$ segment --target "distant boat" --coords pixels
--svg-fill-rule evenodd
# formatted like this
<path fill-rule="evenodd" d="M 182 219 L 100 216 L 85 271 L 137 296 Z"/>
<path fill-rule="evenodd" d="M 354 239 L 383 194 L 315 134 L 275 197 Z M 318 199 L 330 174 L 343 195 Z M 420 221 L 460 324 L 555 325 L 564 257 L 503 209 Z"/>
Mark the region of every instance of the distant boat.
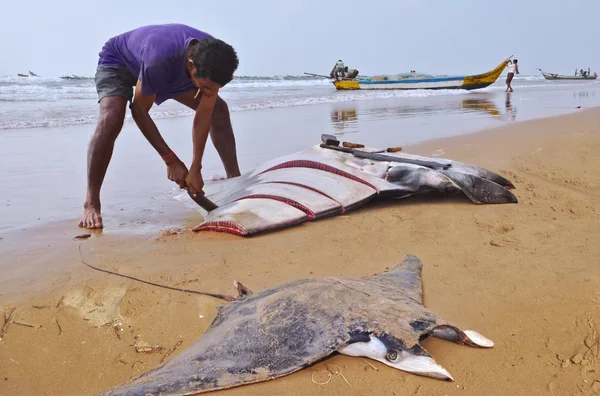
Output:
<path fill-rule="evenodd" d="M 29 75 L 33 77 L 40 77 L 40 76 L 30 71 L 29 70 Z"/>
<path fill-rule="evenodd" d="M 562 75 L 551 73 L 549 73 L 545 72 L 538 68 L 546 80 L 596 80 L 597 76 L 595 72 L 594 75 L 586 76 L 585 77 L 580 75 L 574 76 Z"/>
<path fill-rule="evenodd" d="M 72 80 L 89 80 L 94 78 L 92 77 L 88 77 L 78 76 L 73 74 L 69 76 L 69 75 L 62 76 L 60 77 L 61 79 Z"/>
<path fill-rule="evenodd" d="M 387 76 L 378 76 L 367 78 L 358 77 L 350 80 L 341 80 L 332 82 L 338 90 L 404 90 L 427 89 L 433 90 L 438 89 L 456 89 L 471 90 L 484 88 L 494 83 L 499 77 L 507 65 L 511 56 L 504 61 L 491 71 L 480 75 L 460 76 L 423 76 L 411 77 L 397 76 L 391 79 Z"/>
<path fill-rule="evenodd" d="M 29 75 L 28 74 L 24 74 L 18 73 L 20 74 L 16 74 L 20 77 L 29 77 Z"/>

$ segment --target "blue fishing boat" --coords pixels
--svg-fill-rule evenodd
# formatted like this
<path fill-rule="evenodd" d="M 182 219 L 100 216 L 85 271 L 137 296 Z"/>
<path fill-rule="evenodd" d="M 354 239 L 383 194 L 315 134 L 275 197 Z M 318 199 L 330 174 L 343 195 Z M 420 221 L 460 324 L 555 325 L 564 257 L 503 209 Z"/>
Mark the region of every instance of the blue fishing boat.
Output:
<path fill-rule="evenodd" d="M 484 88 L 494 83 L 499 77 L 507 65 L 510 58 L 508 58 L 491 71 L 483 74 L 464 76 L 410 76 L 398 75 L 393 77 L 387 76 L 377 76 L 366 78 L 359 78 L 337 80 L 333 82 L 337 90 L 392 90 L 437 89 L 456 89 L 471 90 Z"/>

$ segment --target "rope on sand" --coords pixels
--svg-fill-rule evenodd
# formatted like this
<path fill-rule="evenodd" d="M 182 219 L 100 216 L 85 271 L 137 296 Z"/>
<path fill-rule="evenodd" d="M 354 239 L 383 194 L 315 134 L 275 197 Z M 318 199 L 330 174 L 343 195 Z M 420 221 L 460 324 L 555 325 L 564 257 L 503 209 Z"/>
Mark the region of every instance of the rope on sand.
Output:
<path fill-rule="evenodd" d="M 78 248 L 80 260 L 83 264 L 97 271 L 121 277 L 139 282 L 158 287 L 171 290 L 202 295 L 209 296 L 214 298 L 221 299 L 227 301 L 231 301 L 235 300 L 235 297 L 226 295 L 200 291 L 174 287 L 160 284 L 145 280 L 141 279 L 131 276 L 118 273 L 105 269 L 100 268 L 90 264 L 85 261 L 81 249 L 81 243 L 79 243 Z"/>

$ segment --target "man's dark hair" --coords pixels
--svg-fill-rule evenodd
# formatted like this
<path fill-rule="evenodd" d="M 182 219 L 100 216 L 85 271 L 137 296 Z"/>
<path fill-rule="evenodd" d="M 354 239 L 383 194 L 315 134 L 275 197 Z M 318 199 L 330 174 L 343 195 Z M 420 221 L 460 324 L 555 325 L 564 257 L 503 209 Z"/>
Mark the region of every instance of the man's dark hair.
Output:
<path fill-rule="evenodd" d="M 239 64 L 239 61 L 236 52 L 232 46 L 218 39 L 212 38 L 208 38 L 197 42 L 192 46 L 191 55 L 191 59 L 194 63 L 197 69 L 196 74 L 197 77 L 210 79 L 223 87 L 233 79 L 233 75 Z"/>
<path fill-rule="evenodd" d="M 518 60 L 516 59 L 514 59 L 514 63 L 518 63 Z"/>

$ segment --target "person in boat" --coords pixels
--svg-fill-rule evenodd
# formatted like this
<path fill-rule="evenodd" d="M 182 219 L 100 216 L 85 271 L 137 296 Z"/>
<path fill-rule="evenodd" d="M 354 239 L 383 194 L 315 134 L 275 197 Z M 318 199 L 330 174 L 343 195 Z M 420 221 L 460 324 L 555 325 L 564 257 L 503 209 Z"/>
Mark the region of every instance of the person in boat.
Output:
<path fill-rule="evenodd" d="M 583 69 L 580 69 L 580 76 L 584 77 L 585 79 L 585 73 Z"/>
<path fill-rule="evenodd" d="M 344 76 L 345 68 L 344 63 L 342 60 L 338 60 L 330 73 L 330 77 L 336 79 L 345 77 Z"/>
<path fill-rule="evenodd" d="M 509 60 L 508 63 L 508 73 L 506 81 L 506 85 L 507 85 L 506 91 L 514 92 L 512 87 L 511 84 L 515 74 L 519 74 L 518 65 L 518 60 L 514 58 L 514 61 Z"/>
<path fill-rule="evenodd" d="M 79 223 L 80 228 L 102 228 L 100 190 L 112 155 L 115 142 L 122 128 L 128 102 L 132 117 L 143 134 L 166 164 L 168 178 L 180 187 L 188 190 L 192 195 L 203 194 L 202 158 L 209 133 L 225 168 L 227 178 L 240 175 L 233 132 L 227 103 L 218 95 L 220 89 L 232 80 L 239 63 L 236 51 L 228 44 L 192 27 L 180 24 L 165 24 L 144 26 L 109 39 L 100 51 L 95 80 L 100 110 L 99 121 L 88 148 L 87 193 L 84 205 L 84 213 Z M 193 158 L 189 170 L 165 141 L 148 112 L 154 104 L 159 105 L 170 98 L 196 111 L 192 122 L 192 144 Z"/>
<path fill-rule="evenodd" d="M 577 76 L 578 74 L 577 68 L 576 70 L 575 68 L 575 72 L 574 76 Z"/>
<path fill-rule="evenodd" d="M 591 75 L 591 71 L 589 67 L 587 70 L 587 76 L 589 77 Z"/>

